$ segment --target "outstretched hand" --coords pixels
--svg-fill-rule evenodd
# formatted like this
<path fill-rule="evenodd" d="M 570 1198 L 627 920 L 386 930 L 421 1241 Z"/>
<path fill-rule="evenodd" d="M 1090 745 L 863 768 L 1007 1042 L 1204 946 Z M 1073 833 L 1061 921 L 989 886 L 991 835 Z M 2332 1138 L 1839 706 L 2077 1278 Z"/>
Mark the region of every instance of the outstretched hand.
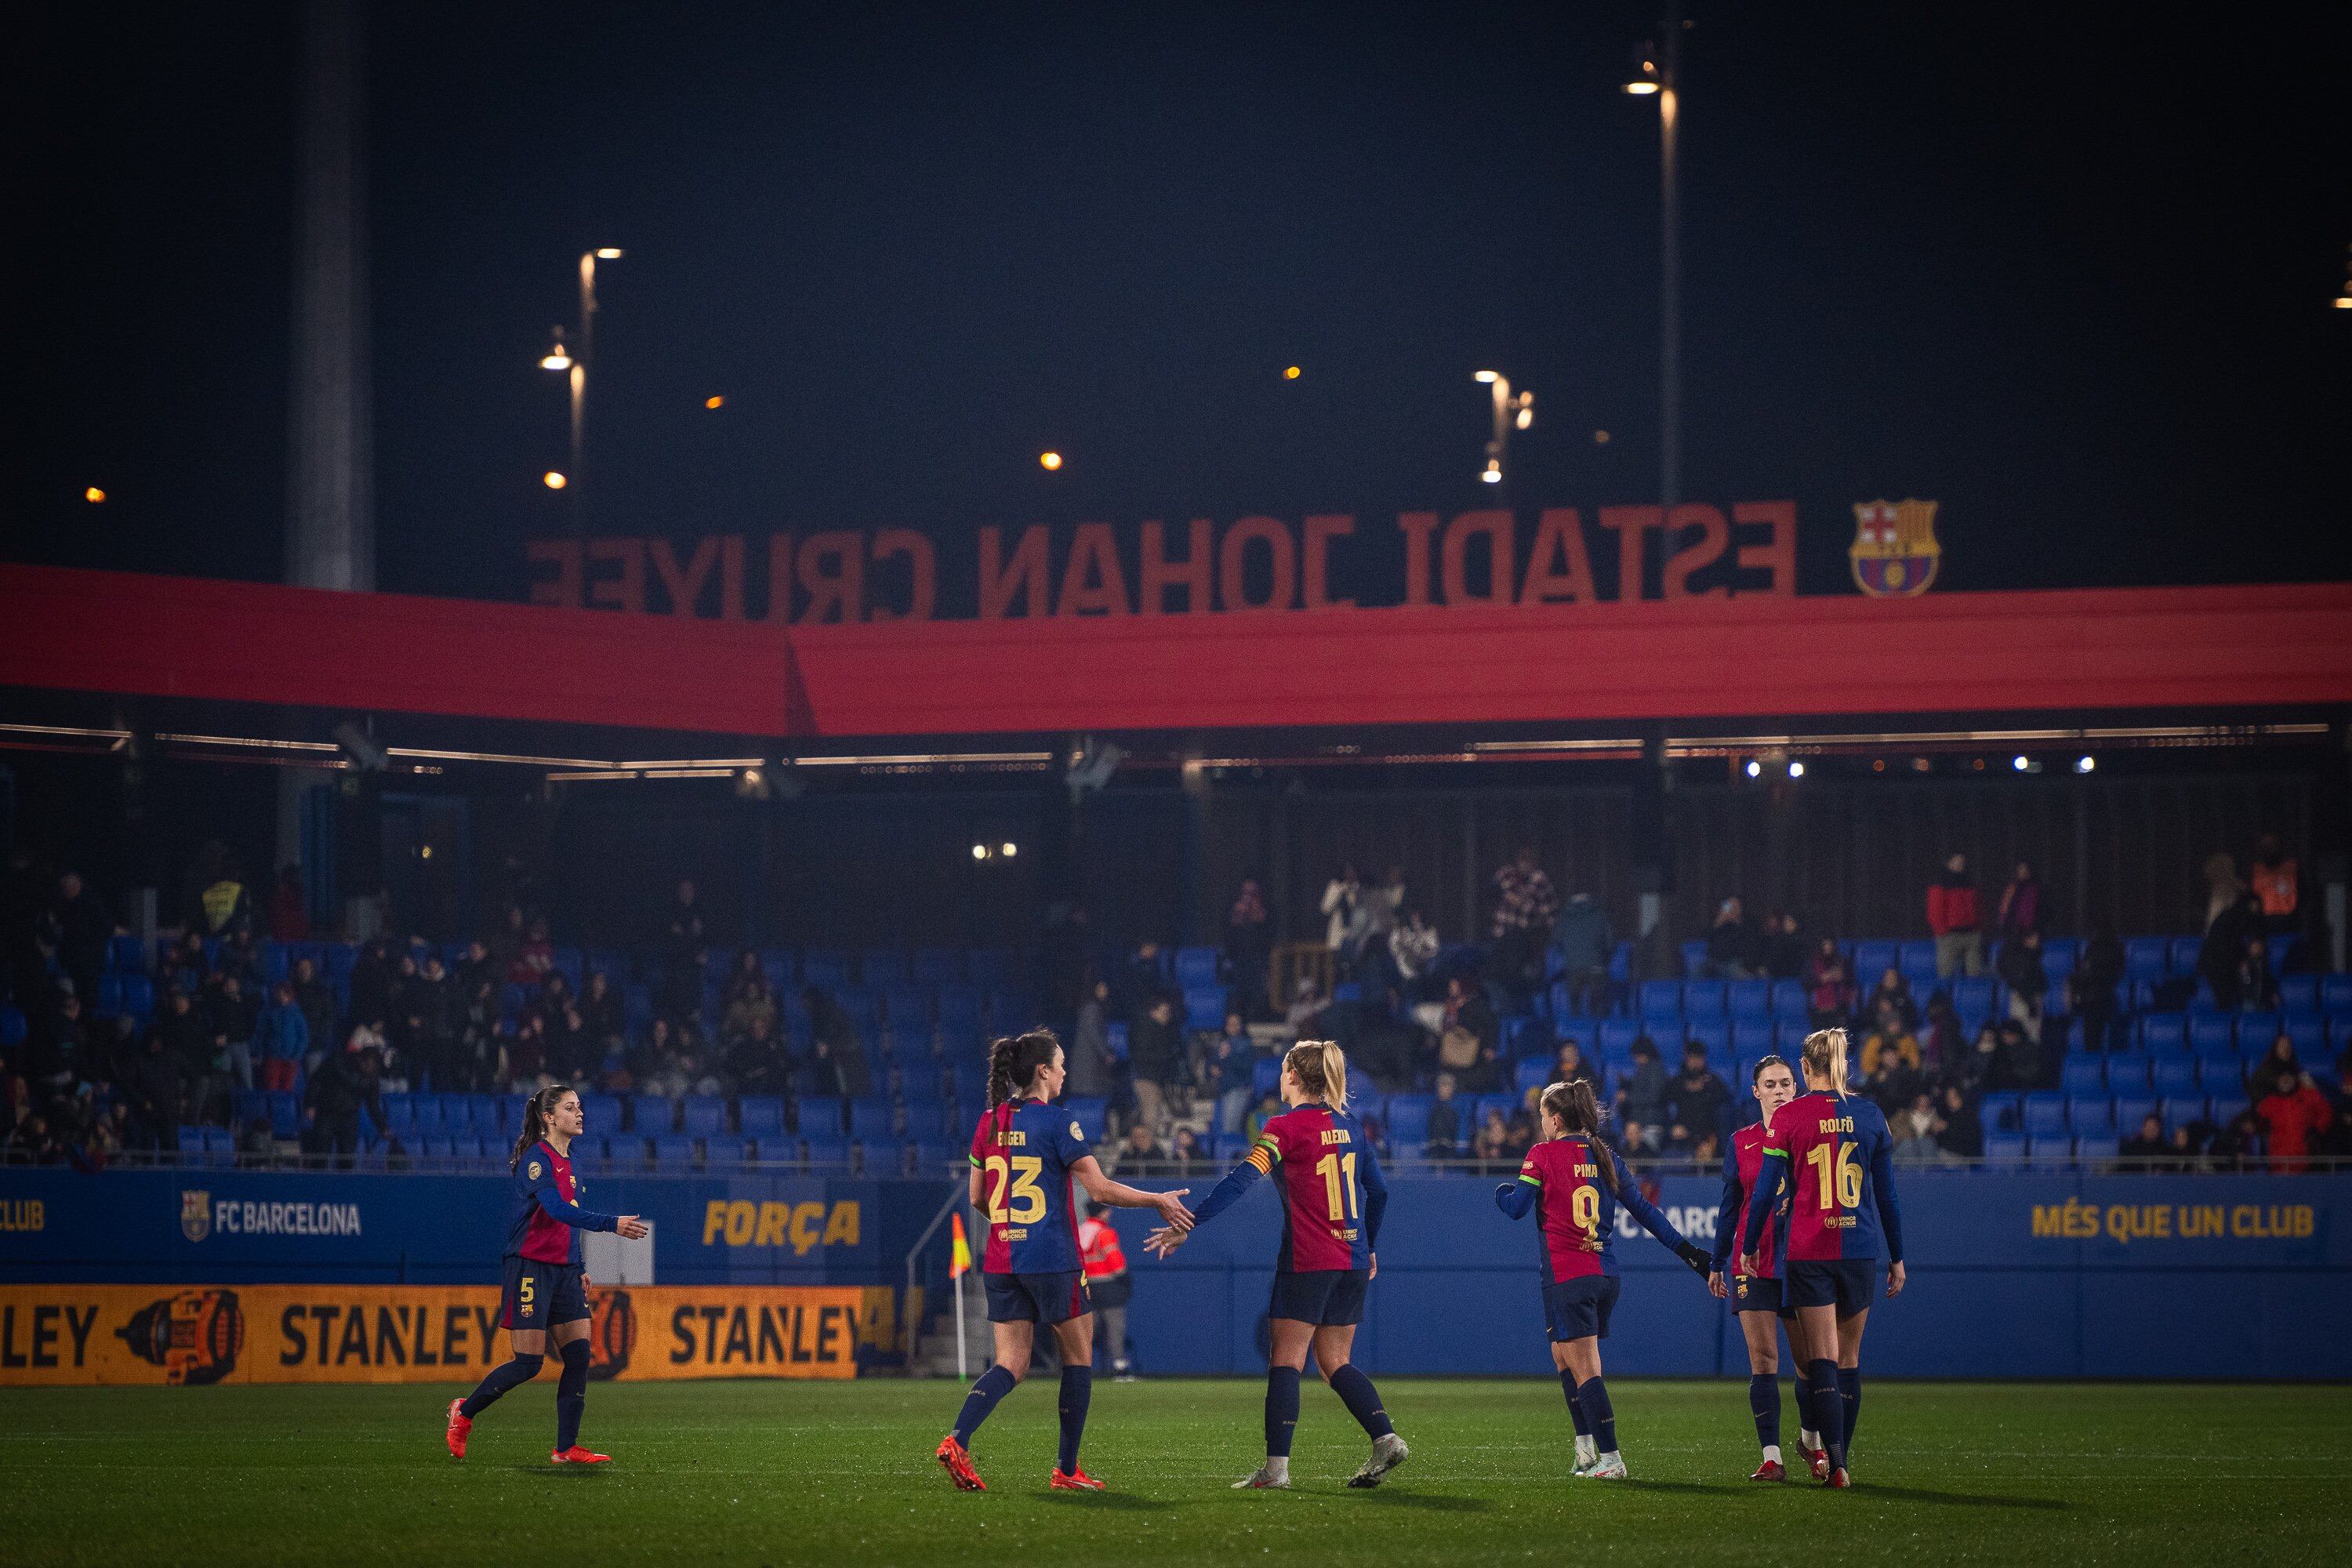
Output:
<path fill-rule="evenodd" d="M 1194 1223 L 1194 1216 L 1181 1200 L 1190 1192 L 1188 1187 L 1155 1194 L 1153 1206 L 1166 1225 L 1180 1236 L 1190 1231 Z"/>
<path fill-rule="evenodd" d="M 625 1239 L 635 1240 L 641 1239 L 649 1234 L 649 1227 L 638 1215 L 625 1215 L 619 1217 L 615 1227 L 618 1236 Z"/>
<path fill-rule="evenodd" d="M 1184 1241 L 1187 1233 L 1172 1225 L 1151 1232 L 1144 1242 L 1144 1249 L 1163 1259 L 1172 1254 Z"/>
<path fill-rule="evenodd" d="M 1707 1279 L 1707 1287 L 1711 1295 L 1718 1300 L 1728 1300 L 1729 1290 L 1725 1276 L 1721 1270 L 1717 1269 L 1709 1273 Z"/>

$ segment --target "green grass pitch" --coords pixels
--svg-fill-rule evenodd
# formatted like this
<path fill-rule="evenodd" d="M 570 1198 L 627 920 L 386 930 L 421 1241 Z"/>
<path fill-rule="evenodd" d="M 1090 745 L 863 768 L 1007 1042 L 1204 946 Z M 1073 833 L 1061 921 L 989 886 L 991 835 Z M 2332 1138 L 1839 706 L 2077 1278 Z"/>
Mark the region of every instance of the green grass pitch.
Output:
<path fill-rule="evenodd" d="M 1343 1489 L 1366 1445 L 1335 1398 L 1309 1380 L 1288 1494 L 1229 1491 L 1259 1455 L 1260 1384 L 1243 1380 L 1097 1384 L 1084 1463 L 1114 1489 L 1101 1497 L 1048 1492 L 1055 1425 L 1054 1383 L 1037 1379 L 1008 1397 L 974 1445 L 989 1493 L 957 1494 L 929 1457 L 963 1390 L 938 1382 L 609 1384 L 592 1390 L 583 1439 L 617 1457 L 603 1472 L 551 1470 L 551 1374 L 487 1413 L 461 1465 L 442 1451 L 442 1410 L 453 1391 L 427 1386 L 0 1390 L 0 1461 L 7 1479 L 0 1563 L 261 1563 L 836 1564 L 1333 1564 L 1635 1563 L 1956 1562 L 2346 1563 L 2352 1555 L 2352 1394 L 2340 1387 L 1878 1384 L 1868 1388 L 1853 1492 L 1747 1483 L 1755 1458 L 1743 1384 L 1623 1381 L 1612 1387 L 1633 1482 L 1571 1480 L 1569 1421 L 1554 1382 L 1387 1379 L 1381 1392 L 1414 1458 L 1378 1491 Z"/>

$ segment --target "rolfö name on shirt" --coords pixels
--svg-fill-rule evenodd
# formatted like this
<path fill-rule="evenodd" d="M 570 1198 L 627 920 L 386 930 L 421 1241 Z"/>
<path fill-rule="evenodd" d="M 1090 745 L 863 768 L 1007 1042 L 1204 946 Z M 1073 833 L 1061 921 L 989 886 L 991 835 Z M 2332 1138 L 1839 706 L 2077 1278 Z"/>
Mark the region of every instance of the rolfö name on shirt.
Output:
<path fill-rule="evenodd" d="M 1851 1134 L 1854 1130 L 1854 1122 L 1851 1116 L 1821 1119 L 1818 1131 L 1824 1134 L 1843 1132 Z"/>

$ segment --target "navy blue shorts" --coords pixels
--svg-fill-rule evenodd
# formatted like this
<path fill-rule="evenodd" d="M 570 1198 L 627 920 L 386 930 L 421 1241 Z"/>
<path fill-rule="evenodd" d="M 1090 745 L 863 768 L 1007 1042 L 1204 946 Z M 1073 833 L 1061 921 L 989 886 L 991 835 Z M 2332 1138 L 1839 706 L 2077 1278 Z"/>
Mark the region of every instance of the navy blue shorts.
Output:
<path fill-rule="evenodd" d="M 1781 1279 L 1772 1278 L 1751 1278 L 1738 1275 L 1731 1281 L 1733 1307 L 1737 1312 L 1769 1312 L 1784 1319 L 1794 1319 L 1795 1305 L 1787 1301 Z"/>
<path fill-rule="evenodd" d="M 1350 1326 L 1360 1323 L 1370 1281 L 1370 1269 L 1277 1272 L 1274 1278 L 1268 1317 L 1323 1326 Z"/>
<path fill-rule="evenodd" d="M 581 1266 L 548 1263 L 510 1255 L 505 1260 L 500 1325 L 509 1330 L 538 1331 L 592 1317 L 584 1294 L 584 1270 Z"/>
<path fill-rule="evenodd" d="M 1030 1321 L 1052 1326 L 1091 1311 L 1081 1269 L 1040 1273 L 984 1273 L 988 1319 L 999 1322 Z"/>
<path fill-rule="evenodd" d="M 1818 1260 L 1787 1259 L 1783 1265 L 1786 1279 L 1782 1297 L 1790 1308 L 1832 1306 L 1840 1318 L 1851 1317 L 1866 1310 L 1873 1304 L 1876 1291 L 1877 1259 Z"/>
<path fill-rule="evenodd" d="M 1591 1337 L 1608 1338 L 1611 1318 L 1621 1291 L 1621 1279 L 1611 1275 L 1589 1275 L 1548 1284 L 1544 1289 L 1544 1310 L 1549 1339 L 1556 1343 Z"/>

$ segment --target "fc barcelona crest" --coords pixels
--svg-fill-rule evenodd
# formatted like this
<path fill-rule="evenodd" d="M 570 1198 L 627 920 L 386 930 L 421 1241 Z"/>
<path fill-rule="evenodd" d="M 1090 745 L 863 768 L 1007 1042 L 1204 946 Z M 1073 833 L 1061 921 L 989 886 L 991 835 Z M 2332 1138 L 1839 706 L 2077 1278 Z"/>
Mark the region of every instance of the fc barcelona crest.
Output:
<path fill-rule="evenodd" d="M 180 1223 L 184 1237 L 192 1243 L 200 1243 L 207 1237 L 211 1228 L 211 1210 L 209 1192 L 201 1190 L 183 1190 Z"/>
<path fill-rule="evenodd" d="M 1853 578 L 1864 593 L 1874 596 L 1910 596 L 1924 593 L 1937 578 L 1941 551 L 1934 531 L 1937 501 L 1907 500 L 1896 503 L 1884 500 L 1854 504 L 1857 532 L 1849 552 Z"/>

